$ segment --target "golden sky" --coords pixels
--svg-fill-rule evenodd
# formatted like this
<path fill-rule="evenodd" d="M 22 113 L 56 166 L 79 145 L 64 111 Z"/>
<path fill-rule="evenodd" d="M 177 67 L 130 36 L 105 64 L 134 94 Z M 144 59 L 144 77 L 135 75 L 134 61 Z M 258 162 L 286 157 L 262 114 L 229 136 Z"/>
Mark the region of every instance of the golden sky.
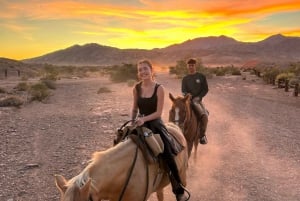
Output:
<path fill-rule="evenodd" d="M 225 35 L 234 38 L 239 41 L 249 42 L 260 41 L 272 35 L 281 33 L 286 36 L 300 36 L 300 0 L 245 0 L 241 1 L 231 0 L 114 0 L 53 0 L 49 1 L 37 0 L 0 0 L 0 57 L 15 59 L 22 59 L 36 57 L 77 44 L 82 45 L 89 43 L 94 43 L 123 49 L 130 48 L 149 49 L 162 48 L 175 43 L 181 43 L 187 40 L 201 37 Z"/>

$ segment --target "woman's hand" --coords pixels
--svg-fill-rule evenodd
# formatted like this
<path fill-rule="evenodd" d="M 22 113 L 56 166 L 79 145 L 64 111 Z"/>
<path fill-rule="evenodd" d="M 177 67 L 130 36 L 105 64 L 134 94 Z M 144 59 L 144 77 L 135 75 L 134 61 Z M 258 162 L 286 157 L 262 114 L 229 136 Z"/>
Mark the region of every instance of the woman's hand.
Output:
<path fill-rule="evenodd" d="M 135 125 L 138 126 L 142 126 L 145 122 L 143 118 L 144 117 L 139 117 L 141 118 L 137 118 L 135 121 Z"/>

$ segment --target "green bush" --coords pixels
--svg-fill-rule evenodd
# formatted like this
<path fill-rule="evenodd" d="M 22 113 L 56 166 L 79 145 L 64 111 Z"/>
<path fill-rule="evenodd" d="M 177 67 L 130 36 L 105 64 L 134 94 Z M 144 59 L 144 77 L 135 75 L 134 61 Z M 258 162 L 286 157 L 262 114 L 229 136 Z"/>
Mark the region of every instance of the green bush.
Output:
<path fill-rule="evenodd" d="M 50 94 L 50 92 L 48 88 L 44 83 L 40 82 L 38 83 L 37 83 L 31 86 L 30 91 L 31 99 L 32 101 L 36 100 L 38 101 L 42 101 L 47 98 Z"/>
<path fill-rule="evenodd" d="M 186 61 L 182 60 L 178 60 L 180 61 L 177 61 L 176 66 L 170 66 L 169 69 L 169 74 L 173 74 L 177 75 L 178 78 L 181 78 L 188 73 L 188 70 L 187 66 Z M 199 72 L 205 72 L 204 67 L 201 60 L 199 59 L 197 59 L 196 70 Z"/>
<path fill-rule="evenodd" d="M 133 79 L 129 80 L 128 79 L 127 84 L 129 87 L 133 87 L 135 85 L 136 81 L 137 80 L 131 80 Z"/>
<path fill-rule="evenodd" d="M 294 87 L 295 87 L 296 84 L 300 84 L 300 76 L 299 78 L 295 77 L 293 79 L 292 77 L 289 81 L 289 86 Z"/>
<path fill-rule="evenodd" d="M 268 68 L 270 69 L 266 69 L 263 73 L 263 79 L 265 82 L 272 83 L 274 79 L 275 81 L 276 79 L 276 77 L 279 73 L 280 75 L 280 70 L 277 68 Z"/>
<path fill-rule="evenodd" d="M 59 72 L 58 68 L 51 65 L 46 65 L 45 67 L 44 65 L 44 70 L 45 72 L 41 80 L 54 80 L 54 81 L 59 79 Z"/>
<path fill-rule="evenodd" d="M 281 73 L 276 76 L 276 81 L 281 80 L 290 80 L 290 79 L 295 77 L 295 74 L 293 73 Z"/>
<path fill-rule="evenodd" d="M 42 84 L 43 82 L 49 89 L 53 89 L 53 90 L 57 88 L 56 86 L 56 82 L 52 80 L 42 80 Z"/>
<path fill-rule="evenodd" d="M 20 82 L 20 84 L 19 82 L 15 88 L 16 90 L 21 91 L 26 91 L 31 87 L 27 84 L 29 83 L 24 82 Z"/>
<path fill-rule="evenodd" d="M 239 69 L 237 68 L 233 68 L 231 72 L 232 75 L 241 75 L 241 73 Z"/>
<path fill-rule="evenodd" d="M 137 66 L 133 64 L 124 64 L 121 66 L 114 66 L 108 69 L 108 72 L 110 76 L 110 79 L 114 82 L 125 82 L 129 80 L 136 80 L 137 78 Z"/>

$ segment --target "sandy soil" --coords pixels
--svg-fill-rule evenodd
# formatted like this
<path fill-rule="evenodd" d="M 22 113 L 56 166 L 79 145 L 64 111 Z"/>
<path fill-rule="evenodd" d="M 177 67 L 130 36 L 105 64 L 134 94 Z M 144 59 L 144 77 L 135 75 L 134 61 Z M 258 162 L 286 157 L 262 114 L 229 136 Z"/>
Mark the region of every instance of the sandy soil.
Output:
<path fill-rule="evenodd" d="M 210 113 L 207 133 L 209 144 L 199 146 L 197 162 L 190 158 L 188 173 L 188 187 L 192 196 L 190 200 L 195 201 L 205 200 L 210 201 L 293 201 L 300 200 L 300 98 L 291 96 L 291 92 L 286 92 L 270 85 L 263 84 L 259 79 L 249 76 L 244 80 L 239 77 L 215 77 L 208 80 L 210 90 L 204 101 Z M 61 174 L 68 178 L 75 176 L 85 167 L 91 155 L 95 151 L 104 150 L 111 147 L 115 129 L 128 119 L 131 105 L 131 94 L 132 89 L 125 84 L 112 84 L 105 78 L 92 78 L 75 80 L 60 80 L 52 96 L 44 103 L 31 103 L 23 106 L 19 109 L 11 108 L 0 108 L 0 201 L 50 201 L 59 200 L 59 193 L 54 184 L 53 174 Z M 171 103 L 166 93 L 171 92 L 175 95 L 180 95 L 180 81 L 164 73 L 159 73 L 157 80 L 165 86 L 166 92 L 164 119 L 166 120 Z M 97 94 L 99 87 L 107 87 L 114 92 Z M 167 201 L 175 200 L 169 188 L 165 192 Z M 9 87 L 15 83 L 6 81 L 0 80 L 1 86 Z M 155 201 L 155 195 L 148 200 Z"/>

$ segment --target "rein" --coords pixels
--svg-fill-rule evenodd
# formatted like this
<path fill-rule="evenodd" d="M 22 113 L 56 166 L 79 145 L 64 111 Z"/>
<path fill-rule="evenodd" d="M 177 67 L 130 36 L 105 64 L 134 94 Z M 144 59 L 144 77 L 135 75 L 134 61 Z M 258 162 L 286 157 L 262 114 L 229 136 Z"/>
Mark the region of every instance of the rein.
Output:
<path fill-rule="evenodd" d="M 118 200 L 118 201 L 122 201 L 122 199 L 126 190 L 127 187 L 130 179 L 132 175 L 133 171 L 134 168 L 137 160 L 138 152 L 138 146 L 136 146 L 136 149 L 134 158 L 131 168 L 130 166 L 129 174 L 124 185 L 120 196 Z M 149 168 L 147 164 L 146 167 L 146 178 L 147 176 L 146 183 L 146 188 L 144 196 L 143 201 L 146 201 L 146 197 L 148 193 L 149 177 Z"/>
<path fill-rule="evenodd" d="M 121 201 L 124 195 L 126 189 L 128 185 L 130 179 L 133 172 L 133 170 L 135 166 L 138 154 L 138 146 L 136 146 L 136 149 L 134 158 L 131 168 L 130 166 L 129 174 L 124 185 L 120 196 L 118 200 Z"/>

